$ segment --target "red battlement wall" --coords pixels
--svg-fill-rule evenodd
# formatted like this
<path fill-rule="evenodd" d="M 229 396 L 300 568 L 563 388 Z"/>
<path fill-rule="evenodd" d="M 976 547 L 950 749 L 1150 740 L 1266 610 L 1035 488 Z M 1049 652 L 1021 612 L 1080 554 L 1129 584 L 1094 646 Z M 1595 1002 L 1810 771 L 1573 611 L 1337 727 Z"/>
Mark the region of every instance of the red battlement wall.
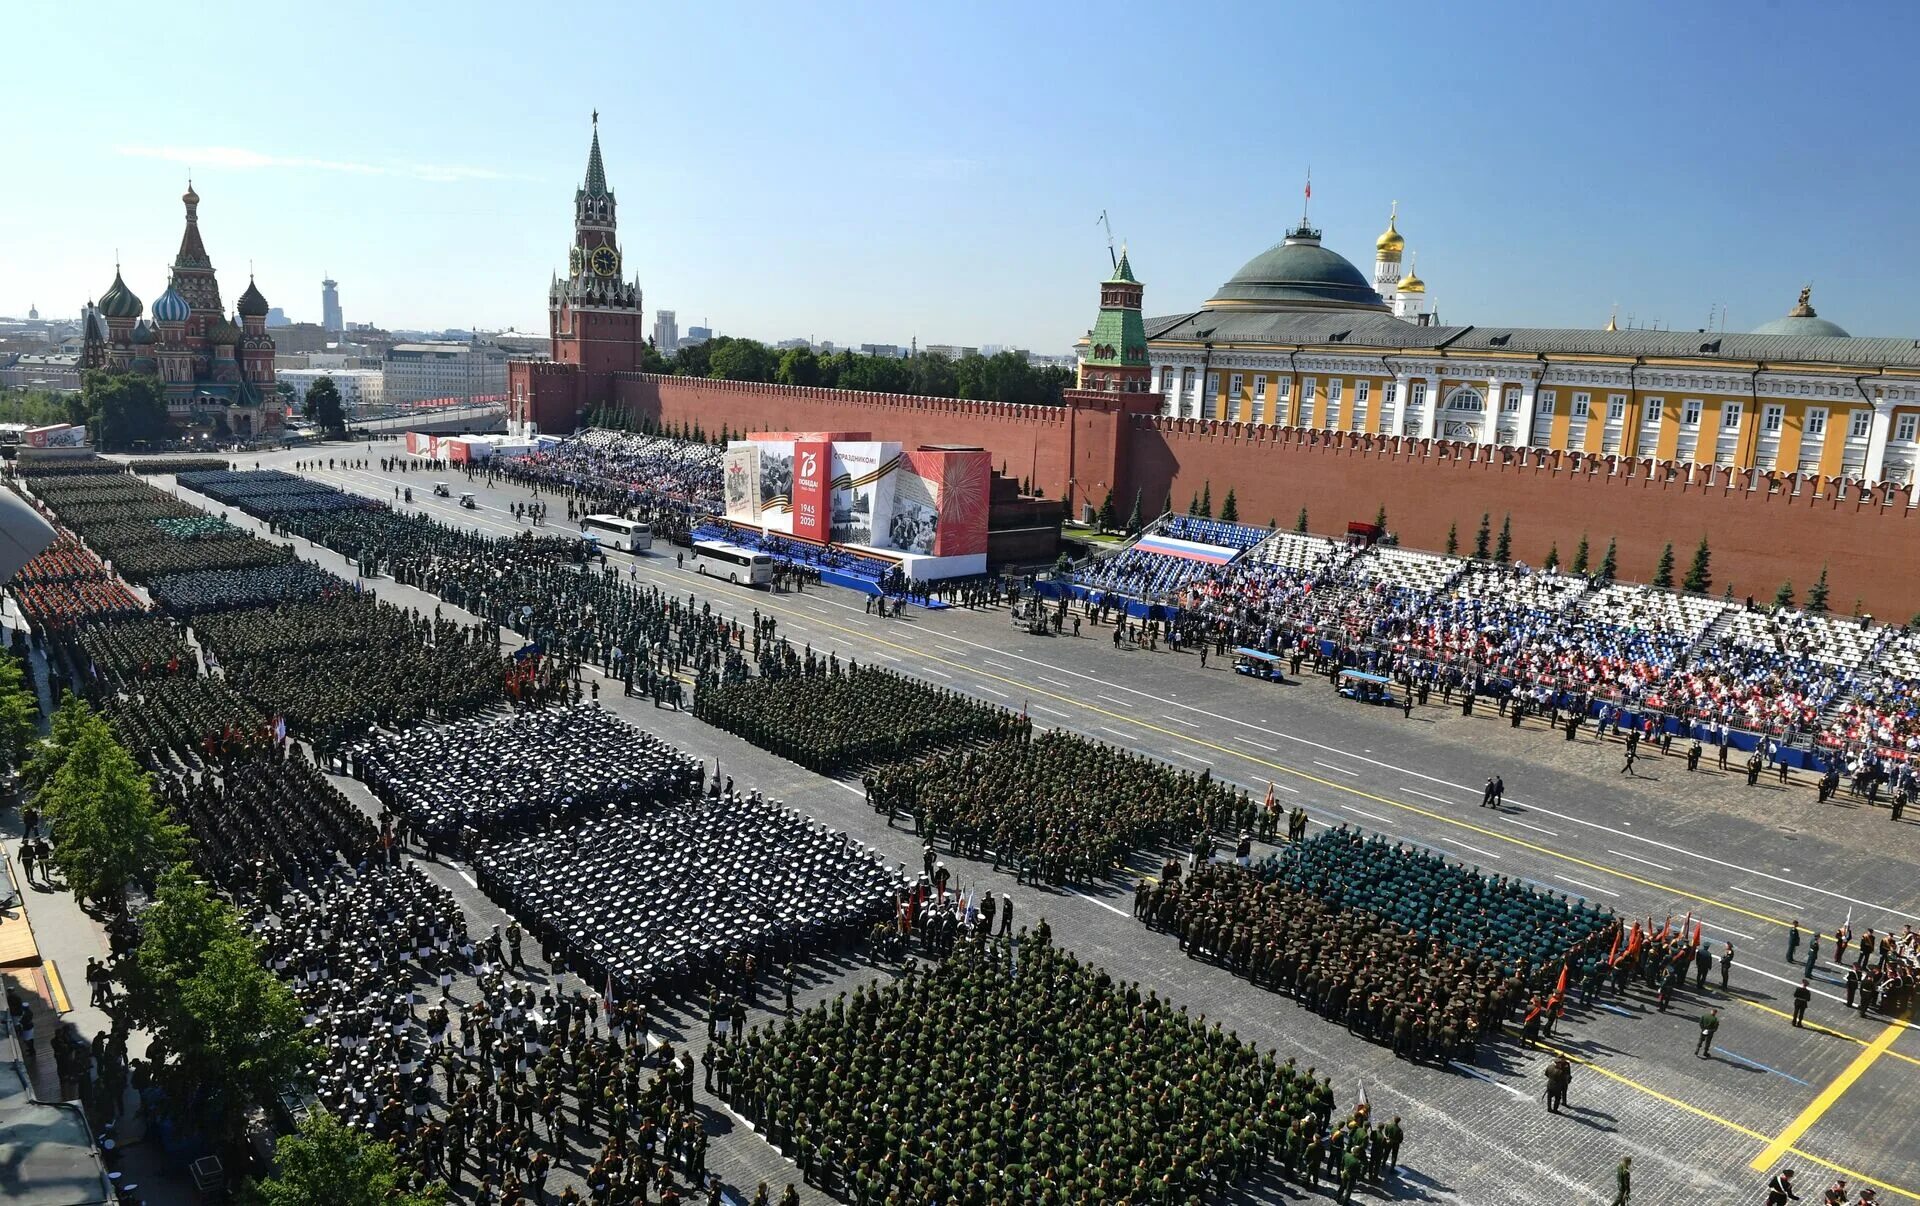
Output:
<path fill-rule="evenodd" d="M 1678 579 L 1703 535 L 1709 541 L 1714 594 L 1731 584 L 1736 595 L 1768 604 L 1782 581 L 1790 579 L 1801 597 L 1826 565 L 1834 613 L 1848 613 L 1859 599 L 1865 610 L 1897 624 L 1920 610 L 1919 518 L 1906 488 L 1872 488 L 1815 475 L 1771 475 L 1668 462 L 1151 416 L 1135 418 L 1128 443 L 1133 472 L 1154 510 L 1170 495 L 1180 511 L 1210 482 L 1216 511 L 1231 486 L 1243 522 L 1291 527 L 1304 506 L 1313 532 L 1340 537 L 1349 521 L 1370 522 L 1384 505 L 1390 528 L 1409 549 L 1443 550 L 1452 524 L 1462 552 L 1470 553 L 1483 512 L 1495 531 L 1512 515 L 1512 556 L 1538 566 L 1555 544 L 1567 565 L 1584 533 L 1596 569 L 1610 539 L 1618 539 L 1618 574 L 1624 581 L 1650 580 L 1665 544 L 1673 543 Z"/>
<path fill-rule="evenodd" d="M 709 433 L 724 425 L 731 430 L 868 431 L 875 439 L 897 441 L 909 450 L 926 444 L 962 444 L 987 449 L 994 467 L 1017 479 L 1031 478 L 1035 491 L 1059 499 L 1072 479 L 1075 501 L 1101 502 L 1107 489 L 1124 490 L 1125 463 L 1118 455 L 1127 409 L 1158 403 L 1156 398 L 1069 392 L 1069 406 L 1035 406 L 642 374 L 617 374 L 612 381 L 615 397 L 633 413 L 661 423 L 698 424 Z"/>

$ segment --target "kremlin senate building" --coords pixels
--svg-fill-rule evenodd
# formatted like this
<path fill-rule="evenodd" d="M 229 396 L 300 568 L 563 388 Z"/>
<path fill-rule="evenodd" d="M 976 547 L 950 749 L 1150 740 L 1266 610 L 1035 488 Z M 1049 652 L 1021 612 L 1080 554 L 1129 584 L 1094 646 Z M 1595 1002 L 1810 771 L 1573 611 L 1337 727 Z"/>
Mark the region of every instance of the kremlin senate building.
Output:
<path fill-rule="evenodd" d="M 232 319 L 225 314 L 215 271 L 200 234 L 197 211 L 200 198 L 190 184 L 184 196 L 185 227 L 166 290 L 154 301 L 148 317 L 143 318 L 143 303 L 123 281 L 118 268 L 110 288 L 84 310 L 83 368 L 154 374 L 161 380 L 170 422 L 184 432 L 217 431 L 224 420 L 225 430 L 241 437 L 273 433 L 283 426 L 283 406 L 276 391 L 274 344 L 265 327 L 269 304 L 252 280 L 237 301 Z"/>
<path fill-rule="evenodd" d="M 1240 515 L 1255 523 L 1309 514 L 1310 530 L 1338 536 L 1384 511 L 1404 546 L 1436 550 L 1486 516 L 1511 516 L 1514 557 L 1536 563 L 1585 539 L 1617 542 L 1622 566 L 1652 565 L 1664 543 L 1711 540 L 1719 581 L 1746 593 L 1772 591 L 1784 573 L 1809 578 L 1829 566 L 1836 595 L 1905 615 L 1920 608 L 1920 557 L 1886 557 L 1909 534 L 1915 461 L 1920 458 L 1920 340 L 1855 337 L 1817 313 L 1805 288 L 1780 317 L 1749 333 L 1543 328 L 1484 323 L 1443 324 L 1393 211 L 1375 245 L 1371 279 L 1303 219 L 1276 244 L 1252 257 L 1197 306 L 1151 317 L 1130 255 L 1118 256 L 1078 355 L 1078 380 L 1059 406 L 1032 406 L 653 375 L 639 371 L 645 342 L 639 283 L 624 271 L 596 121 L 584 180 L 576 192 L 568 275 L 548 288 L 552 361 L 510 364 L 508 420 L 516 434 L 572 431 L 593 408 L 622 405 L 635 419 L 715 430 L 856 430 L 911 446 L 984 447 L 997 467 L 1081 515 L 1111 495 L 1121 513 L 1137 500 L 1149 516 L 1202 493 L 1236 492 Z"/>

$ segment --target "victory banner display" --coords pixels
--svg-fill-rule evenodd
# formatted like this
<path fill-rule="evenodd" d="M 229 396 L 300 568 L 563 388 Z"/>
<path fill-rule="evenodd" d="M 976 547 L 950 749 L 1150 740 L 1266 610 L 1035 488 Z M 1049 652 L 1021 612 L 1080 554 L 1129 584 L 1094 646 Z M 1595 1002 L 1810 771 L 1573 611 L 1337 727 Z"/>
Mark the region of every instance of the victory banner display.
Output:
<path fill-rule="evenodd" d="M 722 466 L 724 509 L 728 519 L 747 524 L 759 524 L 762 510 L 760 449 L 754 444 L 735 444 L 724 453 Z"/>
<path fill-rule="evenodd" d="M 795 536 L 824 543 L 831 538 L 830 522 L 829 475 L 831 468 L 831 445 L 826 441 L 795 441 L 793 448 L 792 479 L 792 532 Z"/>

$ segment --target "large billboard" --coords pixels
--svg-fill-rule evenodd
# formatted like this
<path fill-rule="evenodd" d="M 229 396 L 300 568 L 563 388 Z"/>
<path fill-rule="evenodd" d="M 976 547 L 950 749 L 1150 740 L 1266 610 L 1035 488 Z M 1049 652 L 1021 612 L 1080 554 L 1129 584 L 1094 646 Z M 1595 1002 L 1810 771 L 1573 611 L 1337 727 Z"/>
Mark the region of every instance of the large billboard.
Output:
<path fill-rule="evenodd" d="M 832 445 L 831 512 L 831 537 L 836 542 L 867 545 L 884 545 L 887 521 L 893 506 L 893 474 L 900 460 L 898 445 L 871 441 L 837 442 Z"/>
<path fill-rule="evenodd" d="M 886 546 L 906 552 L 944 557 L 986 554 L 990 461 L 985 450 L 960 451 L 920 451 L 904 453 L 904 470 L 896 475 Z"/>
<path fill-rule="evenodd" d="M 794 442 L 792 465 L 792 534 L 807 540 L 826 542 L 831 538 L 830 525 L 829 475 L 831 471 L 832 445 L 824 441 L 806 440 Z"/>
<path fill-rule="evenodd" d="M 739 523 L 758 525 L 761 521 L 761 472 L 760 447 L 749 443 L 730 446 L 724 454 L 722 468 L 725 517 Z"/>

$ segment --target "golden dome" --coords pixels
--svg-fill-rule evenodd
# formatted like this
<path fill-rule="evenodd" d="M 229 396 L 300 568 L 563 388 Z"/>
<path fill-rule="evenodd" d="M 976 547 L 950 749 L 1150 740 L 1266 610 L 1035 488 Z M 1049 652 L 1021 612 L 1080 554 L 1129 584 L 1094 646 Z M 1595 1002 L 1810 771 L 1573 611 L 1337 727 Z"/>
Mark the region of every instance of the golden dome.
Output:
<path fill-rule="evenodd" d="M 1424 294 L 1425 290 L 1424 282 L 1417 275 L 1417 257 L 1415 261 L 1410 267 L 1407 275 L 1401 279 L 1396 289 L 1396 293 Z"/>
<path fill-rule="evenodd" d="M 1396 229 L 1397 217 L 1397 201 L 1390 215 L 1389 227 L 1376 239 L 1376 250 L 1383 258 L 1395 258 L 1404 250 L 1405 240 Z"/>

